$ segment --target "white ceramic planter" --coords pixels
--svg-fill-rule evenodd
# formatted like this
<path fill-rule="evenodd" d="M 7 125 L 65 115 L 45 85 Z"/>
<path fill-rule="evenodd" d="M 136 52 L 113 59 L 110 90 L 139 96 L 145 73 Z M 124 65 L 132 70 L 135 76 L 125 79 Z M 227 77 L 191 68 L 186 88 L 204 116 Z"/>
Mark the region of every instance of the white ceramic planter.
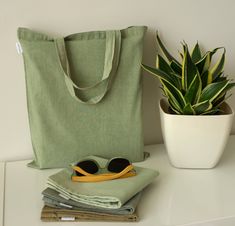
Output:
<path fill-rule="evenodd" d="M 159 104 L 160 112 L 161 124 L 164 142 L 166 147 L 171 164 L 178 168 L 213 168 L 218 162 L 224 150 L 231 130 L 234 113 L 228 104 L 224 103 L 223 108 L 226 113 L 222 115 L 206 115 L 202 116 L 198 115 L 197 116 L 187 115 L 175 115 L 168 112 L 169 105 L 165 99 L 161 99 Z"/>

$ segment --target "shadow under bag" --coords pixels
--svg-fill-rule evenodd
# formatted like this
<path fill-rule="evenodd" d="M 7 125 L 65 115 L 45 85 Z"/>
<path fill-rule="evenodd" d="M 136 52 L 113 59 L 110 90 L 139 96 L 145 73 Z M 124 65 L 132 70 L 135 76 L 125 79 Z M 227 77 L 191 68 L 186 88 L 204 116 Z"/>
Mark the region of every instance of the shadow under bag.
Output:
<path fill-rule="evenodd" d="M 82 157 L 89 155 L 97 155 L 108 159 L 117 156 L 126 158 L 133 162 L 142 161 L 144 157 L 143 148 L 141 65 L 143 48 L 143 39 L 147 28 L 143 26 L 136 26 L 121 30 L 96 31 L 73 34 L 63 38 L 52 38 L 44 34 L 24 28 L 18 28 L 18 38 L 22 47 L 24 61 L 26 80 L 28 112 L 31 136 L 35 157 L 33 162 L 28 165 L 37 168 L 49 168 L 64 167 Z"/>

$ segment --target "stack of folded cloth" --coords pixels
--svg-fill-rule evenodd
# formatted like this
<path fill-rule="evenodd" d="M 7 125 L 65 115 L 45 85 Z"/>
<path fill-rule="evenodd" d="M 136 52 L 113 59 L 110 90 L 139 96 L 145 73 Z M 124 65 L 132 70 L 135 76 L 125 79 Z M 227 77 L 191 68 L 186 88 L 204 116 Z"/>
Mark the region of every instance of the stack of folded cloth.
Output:
<path fill-rule="evenodd" d="M 99 182 L 72 182 L 71 177 L 73 170 L 69 168 L 61 171 L 49 177 L 47 182 L 48 186 L 42 193 L 43 195 L 44 206 L 41 213 L 41 220 L 44 221 L 121 221 L 125 222 L 138 221 L 138 214 L 136 210 L 138 204 L 141 196 L 142 190 L 153 181 L 158 174 L 158 172 L 154 170 L 135 166 L 136 176 L 125 178 Z M 89 157 L 97 161 L 100 166 L 105 166 L 108 160 L 94 156 Z"/>

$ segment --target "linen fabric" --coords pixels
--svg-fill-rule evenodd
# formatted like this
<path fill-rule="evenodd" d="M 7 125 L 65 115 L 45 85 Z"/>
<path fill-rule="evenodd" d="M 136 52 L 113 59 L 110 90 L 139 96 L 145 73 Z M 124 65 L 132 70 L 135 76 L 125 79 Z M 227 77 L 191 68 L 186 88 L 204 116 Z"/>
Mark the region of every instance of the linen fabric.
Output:
<path fill-rule="evenodd" d="M 117 215 L 113 214 L 103 213 L 84 211 L 75 210 L 59 209 L 46 206 L 44 206 L 41 212 L 41 220 L 44 221 L 51 221 L 49 222 L 58 221 L 71 221 L 71 217 L 75 219 L 72 221 L 108 221 L 113 222 L 111 221 L 126 222 L 134 222 L 139 220 L 138 214 L 136 213 L 125 215 Z"/>
<path fill-rule="evenodd" d="M 124 215 L 132 214 L 135 212 L 141 196 L 141 192 L 138 193 L 133 197 L 129 200 L 122 206 L 118 209 L 110 209 L 93 206 L 78 202 L 75 201 L 70 199 L 66 199 L 61 196 L 60 193 L 50 188 L 47 188 L 42 192 L 43 196 L 44 205 L 56 208 L 68 209 L 73 210 L 79 210 L 92 212 L 107 213 L 113 214 Z"/>
<path fill-rule="evenodd" d="M 141 191 L 155 179 L 159 175 L 158 171 L 151 169 L 140 167 L 135 166 L 136 176 L 131 177 L 127 178 L 122 178 L 108 181 L 96 182 L 74 182 L 70 179 L 73 172 L 72 169 L 67 168 L 62 170 L 57 173 L 50 176 L 47 181 L 48 186 L 57 191 L 66 198 L 95 207 L 99 207 L 113 209 L 117 209 L 122 206 L 136 194 Z M 95 156 L 89 156 L 90 159 L 93 159 L 98 162 L 100 166 L 105 167 L 108 160 L 106 159 Z"/>
<path fill-rule="evenodd" d="M 96 31 L 73 34 L 65 37 L 53 38 L 45 34 L 36 32 L 25 28 L 18 28 L 18 38 L 22 47 L 26 80 L 28 112 L 31 136 L 35 159 L 29 166 L 41 169 L 63 167 L 79 158 L 89 155 L 98 155 L 105 158 L 111 158 L 117 156 L 128 158 L 133 162 L 142 161 L 144 157 L 143 148 L 142 111 L 141 65 L 143 48 L 143 40 L 146 29 L 143 25 L 120 30 L 108 31 Z"/>

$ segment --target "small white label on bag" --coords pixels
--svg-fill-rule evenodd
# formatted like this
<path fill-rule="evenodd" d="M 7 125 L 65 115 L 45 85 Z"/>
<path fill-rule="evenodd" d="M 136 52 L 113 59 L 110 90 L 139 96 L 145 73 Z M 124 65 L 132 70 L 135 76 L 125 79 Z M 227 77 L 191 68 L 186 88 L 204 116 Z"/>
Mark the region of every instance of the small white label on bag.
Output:
<path fill-rule="evenodd" d="M 63 203 L 59 203 L 59 205 L 64 207 L 71 208 L 73 207 L 71 206 Z"/>
<path fill-rule="evenodd" d="M 18 42 L 16 42 L 16 49 L 18 53 L 18 54 L 22 54 L 23 52 L 23 50 L 20 43 Z"/>
<path fill-rule="evenodd" d="M 75 221 L 75 217 L 61 217 L 61 220 L 64 221 Z"/>

